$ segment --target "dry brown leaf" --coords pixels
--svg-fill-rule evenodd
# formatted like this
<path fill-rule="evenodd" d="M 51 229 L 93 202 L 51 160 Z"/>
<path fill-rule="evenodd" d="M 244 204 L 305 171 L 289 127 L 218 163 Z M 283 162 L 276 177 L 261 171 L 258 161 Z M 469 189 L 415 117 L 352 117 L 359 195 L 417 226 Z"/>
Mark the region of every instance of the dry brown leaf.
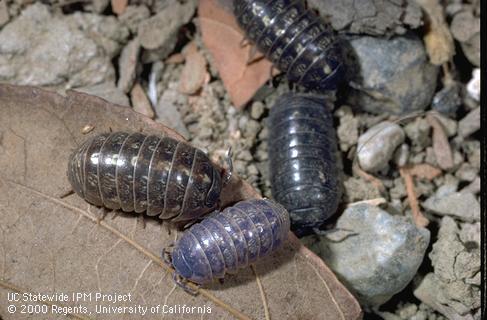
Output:
<path fill-rule="evenodd" d="M 247 102 L 251 100 L 257 90 L 269 80 L 272 66 L 271 62 L 265 59 L 261 59 L 250 64 L 248 62 L 251 49 L 250 45 L 242 46 L 242 42 L 244 35 L 240 29 L 232 13 L 220 5 L 218 0 L 200 0 L 198 11 L 203 41 L 205 45 L 211 53 L 213 57 L 213 61 L 220 75 L 233 103 L 237 109 L 243 108 Z"/>
<path fill-rule="evenodd" d="M 272 319 L 360 319 L 362 315 L 358 303 L 319 258 L 306 248 L 290 232 L 289 240 L 284 247 L 255 265 L 255 273 L 249 268 L 242 269 L 237 275 L 227 277 L 223 286 L 217 282 L 199 290 L 199 295 L 193 296 L 174 286 L 171 277 L 172 270 L 160 259 L 161 249 L 173 241 L 178 232 L 169 233 L 157 220 L 147 219 L 145 230 L 133 214 L 121 214 L 113 220 L 109 216 L 97 224 L 97 208 L 88 204 L 76 195 L 61 198 L 70 188 L 66 175 L 66 166 L 69 154 L 88 137 L 110 130 L 141 131 L 145 133 L 164 134 L 182 140 L 182 136 L 127 107 L 117 106 L 95 97 L 69 90 L 66 97 L 36 88 L 0 85 L 0 297 L 0 314 L 6 315 L 9 303 L 6 298 L 7 292 L 54 293 L 131 293 L 131 301 L 116 303 L 98 303 L 94 301 L 74 302 L 70 300 L 59 304 L 66 306 L 82 305 L 93 311 L 96 304 L 115 307 L 140 305 L 150 307 L 164 304 L 194 307 L 210 306 L 212 314 L 184 314 L 184 318 L 197 319 L 263 319 L 267 311 Z M 225 205 L 242 199 L 258 197 L 256 191 L 248 184 L 234 176 L 222 193 L 222 201 Z M 113 317 L 97 314 L 76 315 L 82 319 L 138 319 L 142 316 L 125 313 Z M 9 319 L 31 318 L 19 313 L 9 314 Z M 84 136 L 82 130 L 87 123 L 95 129 Z M 143 319 L 160 319 L 162 314 L 148 314 Z M 268 308 L 266 312 L 261 296 L 265 296 Z M 172 319 L 181 315 L 167 314 L 166 318 Z M 49 314 L 48 319 L 66 318 Z"/>
<path fill-rule="evenodd" d="M 451 60 L 455 52 L 454 42 L 448 25 L 446 22 L 443 11 L 444 6 L 440 2 L 439 0 L 417 0 L 417 3 L 422 7 L 426 14 L 426 24 L 427 30 L 424 39 L 426 47 L 431 63 L 435 65 L 441 65 Z"/>
<path fill-rule="evenodd" d="M 440 121 L 432 114 L 427 114 L 426 119 L 431 126 L 433 130 L 433 138 L 432 136 L 433 144 L 433 149 L 435 154 L 436 160 L 441 169 L 447 170 L 453 167 L 454 163 L 453 158 L 453 154 L 444 128 Z"/>

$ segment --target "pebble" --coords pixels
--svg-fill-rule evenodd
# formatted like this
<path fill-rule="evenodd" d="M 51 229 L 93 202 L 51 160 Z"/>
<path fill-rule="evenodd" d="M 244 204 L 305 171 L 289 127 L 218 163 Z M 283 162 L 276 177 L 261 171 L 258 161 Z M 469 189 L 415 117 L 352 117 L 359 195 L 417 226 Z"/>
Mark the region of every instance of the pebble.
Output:
<path fill-rule="evenodd" d="M 379 190 L 375 187 L 371 187 L 370 183 L 361 178 L 355 177 L 349 177 L 344 179 L 344 185 L 345 191 L 344 195 L 345 197 L 344 201 L 347 203 L 351 203 L 364 200 L 365 199 L 371 199 L 378 198 L 382 196 Z"/>
<path fill-rule="evenodd" d="M 465 138 L 479 130 L 481 126 L 481 118 L 480 107 L 477 107 L 477 108 L 469 112 L 464 118 L 459 121 L 458 133 L 461 137 Z"/>
<path fill-rule="evenodd" d="M 122 51 L 121 55 L 119 59 L 119 79 L 117 85 L 118 88 L 126 93 L 130 92 L 135 80 L 136 76 L 137 68 L 139 59 L 138 59 L 141 47 L 139 42 L 137 38 L 135 38 L 126 45 Z"/>
<path fill-rule="evenodd" d="M 183 121 L 180 113 L 178 109 L 173 102 L 177 99 L 173 96 L 179 94 L 171 90 L 166 90 L 160 98 L 158 103 L 155 107 L 155 111 L 157 116 L 156 120 L 173 129 L 183 136 L 185 139 L 189 139 L 190 134 L 186 126 Z"/>
<path fill-rule="evenodd" d="M 335 30 L 347 30 L 348 33 L 354 33 L 376 35 L 381 35 L 404 34 L 408 28 L 414 29 L 422 25 L 422 15 L 421 8 L 413 1 L 401 2 L 401 5 L 394 1 L 370 0 L 362 0 L 359 2 L 352 0 L 344 0 L 340 1 L 330 0 L 308 0 L 307 2 L 310 7 L 317 10 L 323 17 L 328 17 Z"/>
<path fill-rule="evenodd" d="M 404 142 L 405 136 L 404 132 L 400 126 L 394 123 L 385 121 L 374 126 L 358 138 L 357 152 L 359 163 L 362 169 L 366 171 L 375 172 L 384 168 L 391 159 L 396 148 Z"/>
<path fill-rule="evenodd" d="M 404 143 L 395 151 L 394 156 L 394 161 L 397 166 L 398 167 L 402 167 L 406 165 L 408 161 L 410 153 L 410 149 L 408 144 Z"/>
<path fill-rule="evenodd" d="M 480 102 L 480 93 L 481 89 L 480 84 L 481 73 L 479 68 L 477 68 L 473 70 L 472 74 L 472 78 L 467 85 L 467 92 L 470 97 L 479 102 Z"/>
<path fill-rule="evenodd" d="M 89 86 L 115 80 L 115 70 L 105 49 L 86 34 L 80 30 L 78 23 L 74 21 L 73 16 L 60 17 L 51 15 L 49 7 L 37 2 L 23 10 L 21 14 L 6 25 L 0 31 L 0 79 L 12 84 L 75 88 Z"/>
<path fill-rule="evenodd" d="M 470 184 L 466 186 L 458 192 L 465 193 L 478 194 L 481 190 L 481 182 L 480 177 L 476 177 Z"/>
<path fill-rule="evenodd" d="M 311 245 L 311 249 L 318 254 L 356 296 L 362 304 L 372 306 L 381 305 L 406 287 L 416 273 L 422 261 L 430 240 L 430 232 L 426 229 L 417 227 L 403 217 L 391 215 L 380 208 L 367 204 L 357 204 L 346 209 L 338 219 L 336 226 L 337 229 L 347 230 L 351 235 L 338 242 L 329 241 L 326 236 L 321 236 L 318 242 Z"/>
<path fill-rule="evenodd" d="M 182 4 L 176 0 L 170 0 L 168 5 L 162 10 L 152 17 L 141 22 L 138 28 L 138 34 L 141 44 L 144 49 L 157 51 L 157 57 L 163 59 L 167 57 L 170 52 L 174 49 L 177 41 L 177 35 L 181 26 L 189 22 L 195 11 L 195 3 L 191 1 Z"/>
<path fill-rule="evenodd" d="M 126 25 L 132 33 L 136 33 L 138 29 L 140 23 L 150 17 L 150 11 L 146 6 L 141 4 L 136 6 L 132 5 L 127 6 L 123 14 L 118 17 L 119 21 Z"/>
<path fill-rule="evenodd" d="M 251 118 L 255 120 L 259 120 L 262 116 L 265 110 L 265 106 L 262 102 L 258 101 L 254 101 L 251 106 L 250 113 Z"/>
<path fill-rule="evenodd" d="M 462 10 L 454 16 L 450 27 L 453 37 L 460 42 L 463 51 L 468 60 L 475 66 L 480 67 L 480 17 L 474 16 L 472 11 L 468 10 Z"/>
<path fill-rule="evenodd" d="M 207 63 L 203 55 L 195 48 L 195 49 L 185 55 L 185 64 L 182 71 L 180 76 L 179 89 L 180 92 L 189 95 L 195 94 L 198 90 L 199 91 L 209 77 L 206 67 Z"/>
<path fill-rule="evenodd" d="M 10 18 L 7 5 L 7 1 L 5 0 L 0 0 L 0 27 L 1 27 L 6 24 L 9 20 Z"/>
<path fill-rule="evenodd" d="M 110 0 L 94 0 L 92 1 L 86 2 L 83 7 L 86 11 L 91 11 L 97 13 L 101 13 L 107 8 L 109 3 L 110 3 Z"/>
<path fill-rule="evenodd" d="M 448 138 L 455 136 L 457 133 L 458 126 L 458 122 L 452 119 L 451 119 L 444 115 L 440 114 L 434 114 L 435 117 L 441 124 Z"/>
<path fill-rule="evenodd" d="M 431 127 L 429 123 L 423 118 L 416 118 L 415 120 L 407 124 L 404 128 L 404 130 L 408 138 L 411 140 L 412 144 L 418 148 L 418 150 L 422 150 L 427 147 L 431 145 Z"/>
<path fill-rule="evenodd" d="M 337 130 L 337 135 L 340 148 L 341 151 L 346 152 L 353 146 L 357 143 L 358 139 L 358 133 L 359 121 L 354 115 L 351 108 L 348 106 L 342 106 L 337 110 L 336 114 L 339 118 L 339 124 Z"/>
<path fill-rule="evenodd" d="M 461 105 L 462 101 L 460 94 L 462 88 L 460 84 L 456 82 L 451 82 L 446 84 L 444 88 L 437 92 L 434 97 L 432 103 L 432 109 L 444 114 L 450 115 L 454 115 L 457 111 L 459 106 Z"/>
<path fill-rule="evenodd" d="M 450 143 L 449 143 L 447 135 L 443 126 L 436 116 L 429 114 L 426 117 L 426 119 L 431 126 L 433 130 L 432 139 L 432 143 L 433 149 L 435 153 L 436 162 L 438 163 L 439 167 L 445 170 L 448 170 L 453 168 L 455 164 L 454 157 Z"/>
<path fill-rule="evenodd" d="M 460 166 L 455 173 L 455 176 L 459 178 L 460 180 L 465 181 L 471 182 L 475 180 L 477 177 L 479 172 L 478 168 L 476 168 L 470 164 L 464 162 Z"/>
<path fill-rule="evenodd" d="M 96 42 L 98 46 L 102 47 L 106 54 L 111 58 L 116 57 L 120 52 L 123 46 L 128 40 L 130 33 L 128 29 L 114 17 L 88 13 L 75 12 L 74 14 L 65 16 L 65 18 L 70 22 L 74 22 L 80 30 L 82 30 L 84 34 L 92 39 Z"/>
<path fill-rule="evenodd" d="M 417 111 L 421 111 L 430 106 L 436 87 L 438 68 L 430 64 L 422 41 L 418 37 L 411 36 L 397 36 L 391 39 L 369 37 L 365 36 L 350 40 L 358 66 L 352 65 L 352 69 L 359 70 L 360 74 L 353 77 L 354 88 L 349 96 L 350 102 L 366 111 L 377 114 L 387 113 L 394 114 L 407 114 Z"/>
<path fill-rule="evenodd" d="M 479 203 L 474 195 L 470 193 L 465 193 L 455 192 L 439 198 L 437 194 L 430 197 L 422 203 L 422 206 L 436 214 L 444 216 L 451 216 L 462 221 L 471 222 L 480 221 L 480 216 L 481 212 Z"/>
<path fill-rule="evenodd" d="M 133 109 L 137 112 L 142 114 L 152 119 L 156 116 L 152 108 L 151 102 L 149 100 L 143 88 L 140 84 L 136 83 L 133 87 L 130 93 L 131 94 L 131 98 Z"/>

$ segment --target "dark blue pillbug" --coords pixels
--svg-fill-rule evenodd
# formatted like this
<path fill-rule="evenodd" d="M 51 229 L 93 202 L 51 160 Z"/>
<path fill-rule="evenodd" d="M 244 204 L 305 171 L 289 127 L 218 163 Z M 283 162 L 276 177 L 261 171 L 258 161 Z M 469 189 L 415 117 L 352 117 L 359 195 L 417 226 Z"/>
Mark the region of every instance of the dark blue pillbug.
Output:
<path fill-rule="evenodd" d="M 323 224 L 325 220 L 335 213 L 340 198 L 338 174 L 336 164 L 336 155 L 337 147 L 332 115 L 326 107 L 324 99 L 317 96 L 287 93 L 279 97 L 271 109 L 268 121 L 269 131 L 269 154 L 270 178 L 273 198 L 284 206 L 289 212 L 291 220 L 291 228 L 297 236 L 301 236 L 312 233 Z"/>
<path fill-rule="evenodd" d="M 206 217 L 202 222 L 193 225 L 185 231 L 175 245 L 171 254 L 171 263 L 175 270 L 175 282 L 182 285 L 181 278 L 199 284 L 211 282 L 215 278 L 222 279 L 226 273 L 235 274 L 239 268 L 246 267 L 279 248 L 285 240 L 290 229 L 290 223 L 289 216 L 284 207 L 268 199 L 253 199 L 239 202 L 233 206 L 225 209 L 221 212 L 215 212 Z"/>
<path fill-rule="evenodd" d="M 343 78 L 344 68 L 340 43 L 334 33 L 330 25 L 321 20 L 316 14 L 306 9 L 302 0 L 234 0 L 234 13 L 241 28 L 245 31 L 246 35 L 269 60 L 280 70 L 285 73 L 289 80 L 310 90 L 319 92 L 325 90 L 335 89 Z"/>

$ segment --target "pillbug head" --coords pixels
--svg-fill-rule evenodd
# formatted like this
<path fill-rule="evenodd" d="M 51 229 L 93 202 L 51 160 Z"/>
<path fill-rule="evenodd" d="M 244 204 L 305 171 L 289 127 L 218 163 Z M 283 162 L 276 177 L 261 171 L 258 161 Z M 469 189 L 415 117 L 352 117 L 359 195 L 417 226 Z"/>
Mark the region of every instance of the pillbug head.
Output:
<path fill-rule="evenodd" d="M 83 188 L 85 176 L 84 174 L 85 162 L 85 157 L 86 153 L 85 152 L 87 148 L 91 142 L 91 140 L 88 140 L 75 152 L 72 153 L 69 159 L 68 164 L 68 169 L 67 173 L 68 179 L 73 189 L 80 197 L 84 198 L 84 188 Z"/>

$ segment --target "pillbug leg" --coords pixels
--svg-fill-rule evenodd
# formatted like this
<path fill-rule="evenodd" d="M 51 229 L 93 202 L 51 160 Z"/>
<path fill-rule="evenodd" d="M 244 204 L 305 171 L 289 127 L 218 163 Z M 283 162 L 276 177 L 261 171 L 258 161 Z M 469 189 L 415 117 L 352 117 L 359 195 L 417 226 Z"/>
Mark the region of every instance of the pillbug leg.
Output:
<path fill-rule="evenodd" d="M 60 196 L 60 199 L 63 199 L 75 193 L 75 191 L 71 189 L 72 190 L 67 191 L 67 192 Z"/>
<path fill-rule="evenodd" d="M 244 36 L 241 41 L 240 44 L 241 47 L 244 47 L 250 44 L 250 43 L 247 37 L 245 36 Z"/>
<path fill-rule="evenodd" d="M 99 223 L 100 225 L 100 222 L 104 220 L 108 213 L 109 212 L 110 212 L 107 208 L 103 207 L 101 209 L 101 214 L 97 214 L 96 220 L 98 225 Z M 99 210 L 98 212 L 100 212 Z"/>
<path fill-rule="evenodd" d="M 184 278 L 179 275 L 175 272 L 174 272 L 173 276 L 173 280 L 177 286 L 178 286 L 188 293 L 194 296 L 195 296 L 198 294 L 198 290 L 196 290 L 188 286 L 188 281 Z"/>
<path fill-rule="evenodd" d="M 233 154 L 231 146 L 230 146 L 227 151 L 226 154 L 226 163 L 227 163 L 226 167 L 223 171 L 222 175 L 223 179 L 223 186 L 227 185 L 231 179 L 231 178 L 233 174 L 233 162 L 232 158 Z"/>
<path fill-rule="evenodd" d="M 172 242 L 170 245 L 164 248 L 163 249 L 162 254 L 162 258 L 165 263 L 170 266 L 172 266 L 172 251 L 169 250 L 170 247 L 171 249 L 174 245 Z"/>
<path fill-rule="evenodd" d="M 246 64 L 248 65 L 257 61 L 261 59 L 262 57 L 258 55 L 257 56 L 258 50 L 256 46 L 251 46 L 248 57 Z"/>
<path fill-rule="evenodd" d="M 313 228 L 314 233 L 319 236 L 323 236 L 327 238 L 327 240 L 331 241 L 336 243 L 341 242 L 349 237 L 358 235 L 358 232 L 356 232 L 352 230 L 344 228 L 335 228 L 327 230 L 321 230 L 318 228 Z"/>
<path fill-rule="evenodd" d="M 145 219 L 144 214 L 140 214 L 138 217 L 138 219 L 142 224 L 143 229 L 147 228 L 146 227 L 146 223 Z"/>
<path fill-rule="evenodd" d="M 165 230 L 168 234 L 169 235 L 171 235 L 171 230 L 170 223 L 167 223 L 169 222 L 163 220 L 161 224 L 161 226 L 163 226 Z"/>
<path fill-rule="evenodd" d="M 112 220 L 119 216 L 120 214 L 120 210 L 114 210 L 113 212 L 112 210 L 113 214 L 111 218 Z"/>

